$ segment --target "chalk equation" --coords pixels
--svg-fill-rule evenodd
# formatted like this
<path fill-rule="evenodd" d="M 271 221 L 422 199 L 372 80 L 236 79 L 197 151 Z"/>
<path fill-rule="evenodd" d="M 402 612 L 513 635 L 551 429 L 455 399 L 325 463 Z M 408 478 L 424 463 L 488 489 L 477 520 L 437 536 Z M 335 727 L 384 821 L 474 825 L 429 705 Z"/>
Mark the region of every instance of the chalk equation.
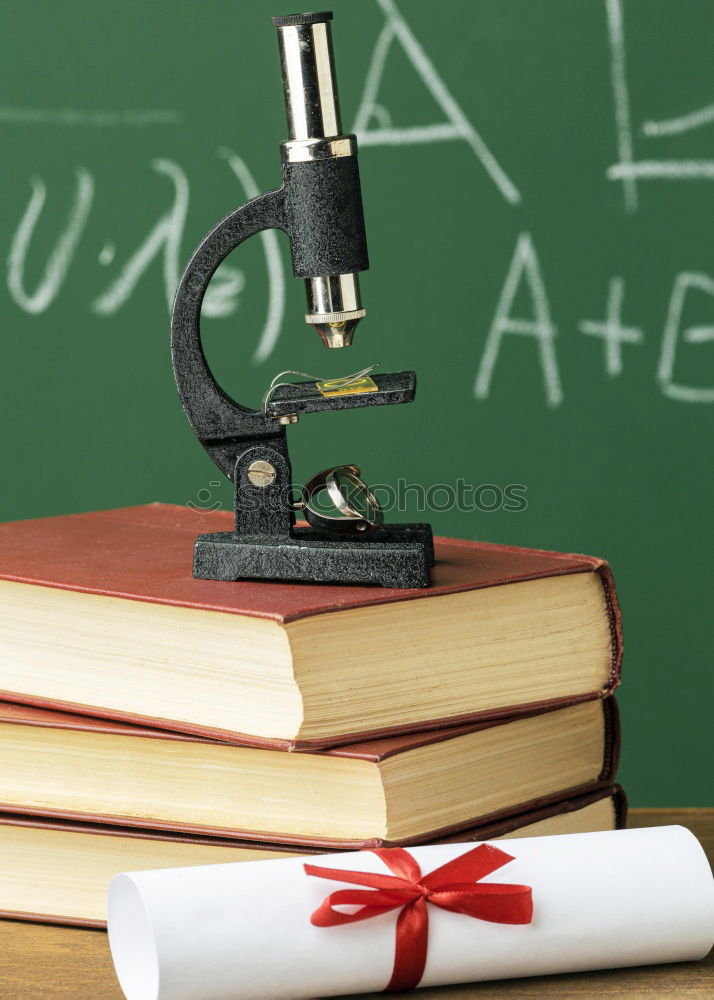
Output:
<path fill-rule="evenodd" d="M 524 197 L 496 152 L 459 103 L 394 0 L 375 0 L 384 20 L 372 50 L 353 127 L 362 147 L 404 147 L 457 141 L 467 145 L 497 198 L 517 209 Z M 634 123 L 628 87 L 624 0 L 603 0 L 609 52 L 617 161 L 607 168 L 606 179 L 622 185 L 625 212 L 638 212 L 638 183 L 647 180 L 714 180 L 714 161 L 642 159 L 635 155 L 635 142 L 677 135 L 714 124 L 714 105 L 684 111 L 679 117 Z M 482 401 L 489 397 L 505 336 L 531 337 L 530 355 L 542 378 L 545 404 L 560 407 L 564 397 L 557 350 L 556 331 L 534 237 L 523 231 L 518 240 L 496 303 L 475 376 L 473 394 Z M 43 177 L 31 176 L 29 196 L 11 236 L 7 258 L 7 290 L 14 304 L 30 316 L 44 314 L 61 293 L 86 229 L 95 200 L 96 182 L 90 169 L 76 166 L 73 194 L 60 232 L 46 253 L 40 276 L 30 288 L 26 264 L 33 242 L 42 243 L 41 224 L 49 189 Z M 105 288 L 89 302 L 89 309 L 99 317 L 115 316 L 130 299 L 150 267 L 160 261 L 164 295 L 169 308 L 183 265 L 182 245 L 190 196 L 189 178 L 181 165 L 169 158 L 155 158 L 149 168 L 167 181 L 167 205 L 136 249 L 119 262 L 115 244 L 109 240 L 97 250 L 97 264 L 113 273 Z M 714 387 L 690 386 L 676 380 L 678 352 L 714 341 L 714 326 L 685 327 L 682 316 L 689 296 L 714 296 L 714 279 L 703 273 L 685 271 L 674 275 L 667 313 L 663 320 L 656 381 L 668 399 L 689 403 L 714 403 Z M 181 113 L 162 109 L 115 111 L 0 107 L 0 125 L 111 128 L 172 127 L 184 122 Z M 613 274 L 608 281 L 602 318 L 582 317 L 576 332 L 602 343 L 603 373 L 610 379 L 622 375 L 625 351 L 645 343 L 644 329 L 624 322 L 625 278 Z M 397 49 L 443 116 L 439 121 L 417 125 L 395 123 L 381 92 L 385 70 Z M 267 281 L 267 300 L 263 324 L 253 352 L 253 362 L 260 365 L 272 355 L 280 335 L 285 309 L 285 273 L 275 231 L 260 233 Z M 211 283 L 202 309 L 207 317 L 228 317 L 236 312 L 247 281 L 242 270 L 225 261 Z M 229 148 L 216 151 L 241 188 L 241 200 L 255 196 L 261 191 L 244 158 Z M 514 316 L 514 302 L 522 286 L 532 306 L 528 316 Z"/>
<path fill-rule="evenodd" d="M 487 400 L 504 336 L 512 334 L 533 338 L 536 349 L 534 358 L 541 371 L 545 397 L 548 407 L 559 407 L 564 397 L 556 348 L 557 327 L 554 323 L 537 252 L 531 234 L 524 232 L 519 237 L 487 337 L 474 385 L 474 396 Z M 679 352 L 697 345 L 714 342 L 714 325 L 686 326 L 682 320 L 687 297 L 699 292 L 714 300 L 714 280 L 701 273 L 683 272 L 675 275 L 663 327 L 656 378 L 664 397 L 687 403 L 714 403 L 714 387 L 691 386 L 676 381 L 676 361 Z M 578 325 L 579 333 L 602 340 L 604 371 L 608 377 L 615 378 L 623 373 L 623 345 L 643 345 L 645 338 L 641 327 L 625 325 L 622 315 L 625 287 L 623 277 L 613 276 L 609 282 L 604 315 L 600 320 L 582 319 Z M 522 284 L 525 288 L 530 305 L 530 317 L 513 316 L 513 305 Z"/>

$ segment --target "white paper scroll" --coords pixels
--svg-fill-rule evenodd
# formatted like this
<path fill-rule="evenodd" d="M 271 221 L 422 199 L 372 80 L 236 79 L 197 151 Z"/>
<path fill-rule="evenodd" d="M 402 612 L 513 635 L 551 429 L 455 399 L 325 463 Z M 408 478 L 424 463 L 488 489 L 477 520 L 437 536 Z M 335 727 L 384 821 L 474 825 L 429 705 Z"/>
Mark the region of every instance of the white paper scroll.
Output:
<path fill-rule="evenodd" d="M 372 851 L 123 874 L 114 877 L 109 892 L 109 938 L 116 971 L 127 1000 L 295 1000 L 384 990 L 394 966 L 396 911 L 346 926 L 322 928 L 311 925 L 310 916 L 328 894 L 348 886 L 305 875 L 303 863 L 350 870 L 387 873 L 384 863 Z M 533 921 L 523 925 L 498 924 L 429 906 L 428 955 L 422 986 L 691 960 L 704 957 L 714 942 L 714 883 L 707 859 L 696 838 L 683 827 L 668 827 L 511 840 L 499 845 L 516 859 L 484 878 L 484 882 L 518 883 L 532 886 Z M 409 849 L 425 874 L 474 847 L 473 843 L 424 846 Z"/>

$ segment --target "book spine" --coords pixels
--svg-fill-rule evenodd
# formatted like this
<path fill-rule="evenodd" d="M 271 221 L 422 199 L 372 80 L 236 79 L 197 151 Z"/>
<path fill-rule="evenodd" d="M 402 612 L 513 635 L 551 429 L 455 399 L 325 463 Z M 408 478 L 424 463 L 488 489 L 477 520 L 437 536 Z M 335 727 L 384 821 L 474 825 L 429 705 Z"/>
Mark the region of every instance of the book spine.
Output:
<path fill-rule="evenodd" d="M 622 615 L 613 575 L 608 563 L 601 561 L 597 569 L 603 587 L 611 637 L 611 668 L 608 689 L 603 692 L 604 696 L 612 694 L 621 682 L 621 675 L 623 647 Z"/>

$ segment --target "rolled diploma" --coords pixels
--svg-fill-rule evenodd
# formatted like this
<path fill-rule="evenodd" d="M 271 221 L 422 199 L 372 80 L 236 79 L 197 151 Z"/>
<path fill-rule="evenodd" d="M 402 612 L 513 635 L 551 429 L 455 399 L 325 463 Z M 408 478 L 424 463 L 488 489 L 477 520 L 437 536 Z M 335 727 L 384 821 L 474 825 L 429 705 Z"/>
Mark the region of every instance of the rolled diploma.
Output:
<path fill-rule="evenodd" d="M 303 863 L 367 872 L 389 873 L 375 853 L 360 852 L 143 872 L 117 875 L 110 885 L 108 921 L 110 947 L 119 980 L 127 1000 L 295 1000 L 384 990 L 391 976 L 395 951 L 395 928 L 398 910 L 352 924 L 322 928 L 311 925 L 310 916 L 330 893 L 349 886 L 304 874 Z M 508 840 L 499 846 L 515 859 L 480 881 L 524 884 L 532 887 L 533 921 L 526 925 L 498 924 L 429 906 L 428 953 L 422 986 L 692 960 L 704 957 L 714 942 L 714 883 L 707 859 L 695 836 L 681 826 Z M 474 842 L 408 848 L 425 874 L 474 847 Z"/>

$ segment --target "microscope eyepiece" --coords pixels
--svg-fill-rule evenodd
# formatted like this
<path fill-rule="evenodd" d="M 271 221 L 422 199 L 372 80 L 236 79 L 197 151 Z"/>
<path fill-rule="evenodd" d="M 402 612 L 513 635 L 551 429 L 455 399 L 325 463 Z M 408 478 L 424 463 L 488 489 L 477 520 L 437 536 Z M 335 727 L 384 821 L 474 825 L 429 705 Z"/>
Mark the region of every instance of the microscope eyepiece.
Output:
<path fill-rule="evenodd" d="M 272 19 L 278 31 L 282 77 L 288 124 L 288 140 L 317 138 L 341 135 L 341 125 L 334 69 L 330 24 L 332 13 L 308 14 Z"/>
<path fill-rule="evenodd" d="M 283 16 L 274 16 L 271 21 L 275 27 L 283 27 L 317 23 L 329 21 L 333 19 L 333 11 L 322 11 L 320 12 L 309 12 Z"/>

